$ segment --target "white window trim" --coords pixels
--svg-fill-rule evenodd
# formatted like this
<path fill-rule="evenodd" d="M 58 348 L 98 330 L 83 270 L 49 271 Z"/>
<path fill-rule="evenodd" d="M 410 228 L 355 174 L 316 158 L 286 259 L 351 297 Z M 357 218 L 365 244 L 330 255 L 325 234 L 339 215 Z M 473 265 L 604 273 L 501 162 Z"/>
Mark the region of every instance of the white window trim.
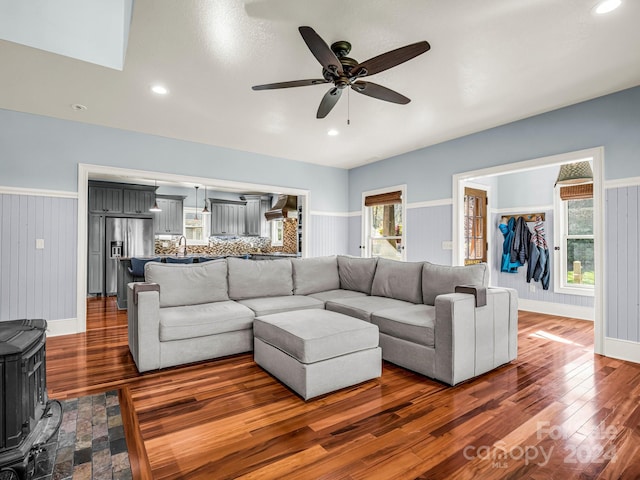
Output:
<path fill-rule="evenodd" d="M 567 219 L 567 203 L 560 198 L 560 185 L 554 189 L 554 217 L 553 221 L 554 225 L 554 246 L 560 249 L 554 248 L 552 266 L 554 278 L 554 292 L 573 295 L 594 297 L 595 293 L 595 286 L 591 285 L 573 286 L 566 285 L 566 275 L 565 266 L 567 261 L 566 256 L 567 254 L 565 246 L 564 235 Z"/>
<path fill-rule="evenodd" d="M 367 196 L 399 191 L 401 191 L 402 201 L 401 205 L 402 211 L 402 235 L 398 237 L 383 237 L 386 238 L 400 238 L 403 247 L 401 250 L 401 261 L 406 261 L 407 255 L 406 240 L 407 236 L 406 195 L 407 188 L 406 184 L 393 186 L 372 190 L 362 192 L 361 207 L 362 223 L 360 253 L 362 258 L 371 258 L 371 247 L 368 234 L 370 227 L 370 220 L 365 202 Z"/>

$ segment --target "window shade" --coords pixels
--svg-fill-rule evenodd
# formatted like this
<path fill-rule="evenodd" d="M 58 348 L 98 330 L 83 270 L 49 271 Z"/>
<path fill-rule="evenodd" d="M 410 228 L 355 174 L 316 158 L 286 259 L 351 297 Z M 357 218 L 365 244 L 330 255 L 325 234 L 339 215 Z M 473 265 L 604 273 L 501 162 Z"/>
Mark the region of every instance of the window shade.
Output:
<path fill-rule="evenodd" d="M 588 184 L 583 184 L 567 186 L 561 187 L 560 192 L 560 197 L 563 201 L 570 200 L 576 200 L 593 198 L 593 183 L 586 183 Z"/>
<path fill-rule="evenodd" d="M 402 203 L 402 191 L 396 191 L 394 192 L 387 192 L 382 194 L 366 196 L 365 199 L 365 206 L 369 207 L 374 206 L 383 205 L 398 204 Z"/>

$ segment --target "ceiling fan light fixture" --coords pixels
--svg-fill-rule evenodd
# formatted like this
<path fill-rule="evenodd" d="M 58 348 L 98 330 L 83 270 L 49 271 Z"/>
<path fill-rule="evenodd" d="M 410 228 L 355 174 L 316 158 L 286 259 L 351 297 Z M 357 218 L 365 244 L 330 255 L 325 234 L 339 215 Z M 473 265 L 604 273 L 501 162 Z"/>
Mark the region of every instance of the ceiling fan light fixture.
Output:
<path fill-rule="evenodd" d="M 595 14 L 599 15 L 603 15 L 609 13 L 618 8 L 622 4 L 621 0 L 603 0 L 596 5 L 594 9 Z"/>

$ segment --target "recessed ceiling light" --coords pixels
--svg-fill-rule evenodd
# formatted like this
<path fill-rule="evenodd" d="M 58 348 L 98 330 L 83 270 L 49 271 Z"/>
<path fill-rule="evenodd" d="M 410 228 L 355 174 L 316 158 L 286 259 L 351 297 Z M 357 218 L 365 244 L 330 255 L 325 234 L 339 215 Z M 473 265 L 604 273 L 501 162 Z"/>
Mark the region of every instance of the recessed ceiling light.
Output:
<path fill-rule="evenodd" d="M 608 13 L 618 8 L 622 4 L 621 0 L 603 0 L 597 4 L 594 10 L 595 13 L 600 15 Z"/>
<path fill-rule="evenodd" d="M 72 104 L 71 103 L 71 108 L 76 111 L 83 111 L 87 110 L 87 107 L 84 105 L 76 103 Z"/>
<path fill-rule="evenodd" d="M 162 85 L 157 84 L 151 86 L 151 91 L 156 94 L 161 95 L 165 95 L 169 93 L 168 89 Z"/>
<path fill-rule="evenodd" d="M 330 136 L 335 136 L 339 134 L 338 130 L 334 129 L 331 129 L 326 133 Z"/>

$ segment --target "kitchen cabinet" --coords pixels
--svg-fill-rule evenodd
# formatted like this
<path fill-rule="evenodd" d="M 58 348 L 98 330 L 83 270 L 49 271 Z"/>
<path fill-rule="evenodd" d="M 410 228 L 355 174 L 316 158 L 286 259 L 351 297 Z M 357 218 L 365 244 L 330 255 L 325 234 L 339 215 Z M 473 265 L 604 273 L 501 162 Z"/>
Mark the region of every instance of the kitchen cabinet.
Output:
<path fill-rule="evenodd" d="M 246 213 L 246 202 L 210 199 L 211 205 L 211 231 L 212 235 L 241 235 L 245 234 L 246 228 L 246 223 L 245 219 Z"/>
<path fill-rule="evenodd" d="M 185 197 L 181 196 L 161 196 L 159 195 L 155 197 L 161 212 L 154 212 L 154 230 L 155 234 L 160 234 L 183 235 L 183 202 Z"/>
<path fill-rule="evenodd" d="M 155 198 L 155 194 L 153 190 L 131 189 L 123 189 L 123 210 L 125 214 L 139 215 L 140 214 L 150 215 L 149 209 L 153 206 Z"/>
<path fill-rule="evenodd" d="M 105 215 L 90 214 L 88 222 L 88 249 L 87 290 L 87 294 L 102 294 L 104 283 L 104 266 L 105 233 L 104 229 L 105 223 Z"/>
<path fill-rule="evenodd" d="M 91 213 L 123 213 L 123 192 L 122 188 L 115 188 L 103 186 L 89 185 L 89 195 L 88 199 L 89 211 Z"/>
<path fill-rule="evenodd" d="M 246 200 L 245 221 L 245 234 L 253 236 L 264 236 L 264 225 L 266 221 L 264 214 L 270 207 L 270 203 L 269 198 L 258 195 L 245 195 L 240 198 Z"/>

